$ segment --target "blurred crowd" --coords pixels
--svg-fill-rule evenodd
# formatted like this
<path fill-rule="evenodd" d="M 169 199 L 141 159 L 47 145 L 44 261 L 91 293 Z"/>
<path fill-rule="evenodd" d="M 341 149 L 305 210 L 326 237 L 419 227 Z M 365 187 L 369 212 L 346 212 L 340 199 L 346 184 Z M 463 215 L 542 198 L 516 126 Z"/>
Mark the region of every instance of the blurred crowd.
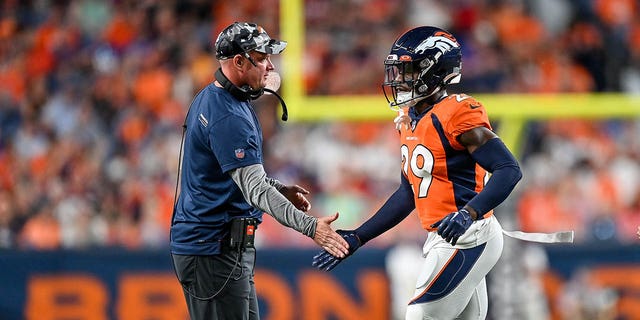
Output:
<path fill-rule="evenodd" d="M 538 141 L 530 141 L 530 150 L 523 160 L 524 178 L 521 184 L 522 193 L 518 201 L 518 210 L 521 226 L 526 230 L 540 232 L 549 232 L 555 230 L 576 230 L 576 241 L 583 242 L 591 241 L 598 242 L 604 241 L 626 243 L 637 242 L 637 229 L 640 224 L 640 142 L 637 138 L 640 134 L 640 121 L 636 120 L 582 121 L 574 120 L 554 120 L 531 126 L 529 137 L 539 137 Z"/>
<path fill-rule="evenodd" d="M 212 54 L 212 43 L 220 30 L 235 20 L 258 22 L 274 37 L 279 37 L 279 0 L 205 1 L 6 0 L 0 6 L 0 248 L 42 249 L 117 246 L 131 249 L 165 247 L 174 198 L 182 122 L 193 94 L 211 82 L 217 64 Z M 381 94 L 382 62 L 395 38 L 410 27 L 427 24 L 440 26 L 452 32 L 463 45 L 463 81 L 456 89 L 469 93 L 640 92 L 640 7 L 635 0 L 453 0 L 305 0 L 304 82 L 308 95 Z M 630 241 L 640 220 L 640 149 L 638 120 L 590 122 L 570 120 L 531 124 L 522 163 L 526 176 L 517 189 L 518 217 L 525 231 L 557 230 L 561 226 L 577 231 L 579 241 Z M 298 183 L 312 191 L 312 214 L 323 215 L 340 211 L 339 227 L 353 227 L 373 213 L 398 185 L 400 172 L 392 123 L 276 123 L 276 100 L 264 97 L 255 102 L 264 126 L 267 172 L 286 183 Z M 258 234 L 262 246 L 313 245 L 312 241 L 292 241 L 302 236 L 284 229 L 267 217 Z M 377 241 L 382 245 L 402 239 L 423 237 L 415 220 L 409 219 Z M 280 57 L 273 57 L 277 68 L 298 67 L 281 65 Z"/>

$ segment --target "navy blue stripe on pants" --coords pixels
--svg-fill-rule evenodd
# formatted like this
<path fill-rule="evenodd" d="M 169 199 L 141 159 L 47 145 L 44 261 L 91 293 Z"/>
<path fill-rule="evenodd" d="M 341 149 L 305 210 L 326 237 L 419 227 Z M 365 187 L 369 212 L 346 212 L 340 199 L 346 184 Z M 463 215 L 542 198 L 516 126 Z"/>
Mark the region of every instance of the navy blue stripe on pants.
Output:
<path fill-rule="evenodd" d="M 408 304 L 415 304 L 424 303 L 437 300 L 445 296 L 453 291 L 467 275 L 471 270 L 486 247 L 486 243 L 469 249 L 457 249 L 448 262 L 436 277 L 422 294 L 413 300 Z"/>

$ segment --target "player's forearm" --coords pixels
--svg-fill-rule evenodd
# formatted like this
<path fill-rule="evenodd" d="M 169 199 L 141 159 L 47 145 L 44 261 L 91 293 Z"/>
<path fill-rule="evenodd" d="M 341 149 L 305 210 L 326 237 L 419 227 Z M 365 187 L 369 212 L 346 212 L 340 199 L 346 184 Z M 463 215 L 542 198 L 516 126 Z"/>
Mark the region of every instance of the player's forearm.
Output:
<path fill-rule="evenodd" d="M 476 218 L 483 215 L 503 202 L 509 195 L 522 177 L 522 173 L 516 159 L 509 151 L 500 139 L 495 138 L 490 140 L 475 151 L 471 155 L 478 164 L 493 174 L 481 192 L 468 202 L 467 206 L 472 208 L 477 214 Z"/>
<path fill-rule="evenodd" d="M 248 203 L 257 208 L 266 212 L 272 216 L 280 223 L 312 238 L 314 237 L 317 223 L 317 218 L 306 214 L 299 210 L 278 191 L 274 185 L 267 181 L 278 181 L 273 179 L 268 180 L 261 164 L 258 164 L 236 169 L 230 172 L 232 178 L 239 187 Z"/>
<path fill-rule="evenodd" d="M 368 220 L 359 227 L 355 231 L 361 242 L 363 244 L 387 231 L 395 226 L 407 217 L 415 208 L 412 190 L 407 180 L 402 176 L 401 184 L 398 189 L 394 192 L 380 209 Z"/>

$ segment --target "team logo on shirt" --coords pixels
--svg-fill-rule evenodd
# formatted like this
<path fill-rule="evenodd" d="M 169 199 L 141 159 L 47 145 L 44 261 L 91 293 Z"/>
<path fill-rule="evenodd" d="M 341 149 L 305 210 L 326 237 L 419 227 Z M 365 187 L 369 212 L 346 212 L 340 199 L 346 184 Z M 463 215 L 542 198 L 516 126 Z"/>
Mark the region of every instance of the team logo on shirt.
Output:
<path fill-rule="evenodd" d="M 245 150 L 242 148 L 237 148 L 239 149 L 235 149 L 235 157 L 239 159 L 243 159 L 245 156 Z"/>

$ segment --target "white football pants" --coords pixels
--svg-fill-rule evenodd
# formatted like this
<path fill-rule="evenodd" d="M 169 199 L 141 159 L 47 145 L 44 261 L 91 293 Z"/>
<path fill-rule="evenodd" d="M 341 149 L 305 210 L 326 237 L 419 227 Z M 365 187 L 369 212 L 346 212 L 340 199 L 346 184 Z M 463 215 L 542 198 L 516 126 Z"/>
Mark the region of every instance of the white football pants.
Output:
<path fill-rule="evenodd" d="M 464 235 L 459 238 L 456 245 L 452 246 L 435 232 L 429 232 L 423 250 L 423 263 L 416 284 L 416 288 L 406 312 L 405 320 L 425 320 L 429 319 L 448 320 L 452 319 L 483 320 L 487 317 L 488 301 L 485 277 L 497 262 L 501 255 L 503 248 L 502 228 L 494 215 L 485 219 L 474 222 Z"/>

